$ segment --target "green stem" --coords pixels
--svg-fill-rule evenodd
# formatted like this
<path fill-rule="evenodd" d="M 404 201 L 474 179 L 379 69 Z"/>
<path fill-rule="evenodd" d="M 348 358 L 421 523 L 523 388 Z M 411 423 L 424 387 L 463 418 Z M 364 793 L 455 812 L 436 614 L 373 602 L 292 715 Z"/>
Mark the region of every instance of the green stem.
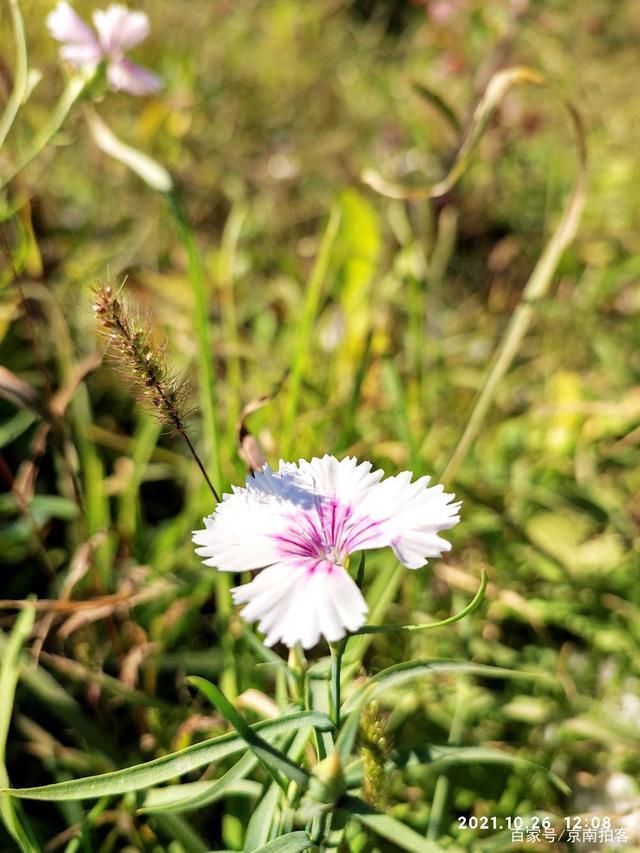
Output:
<path fill-rule="evenodd" d="M 76 76 L 71 79 L 59 100 L 49 120 L 35 137 L 31 146 L 11 172 L 0 179 L 0 191 L 6 186 L 44 150 L 54 137 L 87 85 L 87 81 L 81 77 Z"/>
<path fill-rule="evenodd" d="M 194 300 L 194 309 L 193 318 L 198 347 L 199 381 L 200 404 L 204 423 L 205 439 L 208 446 L 207 459 L 213 482 L 218 492 L 221 478 L 218 432 L 216 410 L 216 395 L 215 376 L 213 366 L 213 348 L 209 330 L 204 265 L 194 234 L 184 207 L 176 191 L 172 189 L 167 195 L 176 226 L 179 239 L 187 253 L 188 273 Z"/>
<path fill-rule="evenodd" d="M 340 725 L 341 694 L 341 670 L 342 660 L 346 645 L 346 638 L 336 643 L 330 643 L 331 659 L 331 699 L 330 703 L 331 717 L 337 729 Z"/>
<path fill-rule="evenodd" d="M 0 121 L 0 147 L 1 149 L 15 119 L 27 91 L 28 75 L 28 62 L 23 20 L 17 0 L 9 0 L 10 11 L 13 25 L 16 50 L 16 67 L 13 87 Z"/>
<path fill-rule="evenodd" d="M 283 429 L 282 454 L 286 460 L 289 456 L 292 448 L 293 428 L 298 410 L 300 390 L 311 347 L 312 326 L 316 318 L 323 283 L 328 270 L 332 249 L 338 232 L 340 221 L 340 209 L 335 205 L 331 212 L 316 261 L 308 284 L 306 294 L 289 383 L 288 405 L 286 410 Z"/>
<path fill-rule="evenodd" d="M 444 773 L 439 775 L 436 781 L 427 830 L 427 840 L 434 840 L 438 837 L 449 793 L 449 777 Z M 461 740 L 464 727 L 465 715 L 468 699 L 467 683 L 462 679 L 458 683 L 455 711 L 452 720 L 448 740 L 448 744 L 458 744 Z"/>
<path fill-rule="evenodd" d="M 583 125 L 579 116 L 570 105 L 566 105 L 574 126 L 578 156 L 578 174 L 570 197 L 565 206 L 562 218 L 546 245 L 524 289 L 521 299 L 510 320 L 461 437 L 440 478 L 445 484 L 450 485 L 455 478 L 459 467 L 477 436 L 493 401 L 499 384 L 508 371 L 532 322 L 538 307 L 549 291 L 553 278 L 562 255 L 576 234 L 586 199 L 586 151 Z"/>
<path fill-rule="evenodd" d="M 226 347 L 226 375 L 228 388 L 238 389 L 242 387 L 242 376 L 239 349 L 238 327 L 234 281 L 234 265 L 241 232 L 247 213 L 247 208 L 243 206 L 234 206 L 229 215 L 223 232 L 220 256 L 220 286 L 221 316 Z M 228 422 L 234 430 L 239 413 L 238 396 L 231 394 L 230 399 Z"/>

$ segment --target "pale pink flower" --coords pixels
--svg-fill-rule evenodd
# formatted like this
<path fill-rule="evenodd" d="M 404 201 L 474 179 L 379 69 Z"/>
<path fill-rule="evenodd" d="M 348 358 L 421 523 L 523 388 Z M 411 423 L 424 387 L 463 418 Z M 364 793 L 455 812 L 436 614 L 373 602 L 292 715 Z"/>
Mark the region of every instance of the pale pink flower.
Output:
<path fill-rule="evenodd" d="M 428 476 L 412 482 L 410 471 L 383 480 L 384 472 L 350 457 L 340 460 L 328 455 L 295 464 L 281 461 L 277 472 L 267 466 L 247 478 L 245 488 L 233 487 L 233 494 L 226 494 L 212 515 L 204 519 L 205 528 L 193 533 L 196 553 L 205 558 L 204 564 L 229 572 L 261 569 L 251 582 L 231 590 L 235 603 L 245 605 L 241 615 L 249 622 L 257 621 L 269 647 L 280 640 L 290 647 L 299 642 L 306 649 L 316 644 L 322 635 L 332 643 L 363 626 L 368 609 L 360 589 L 347 571 L 350 555 L 359 551 L 389 547 L 407 568 L 417 569 L 452 546 L 437 534 L 458 523 L 460 503 L 440 485 L 428 488 Z"/>
<path fill-rule="evenodd" d="M 144 12 L 130 11 L 123 5 L 111 5 L 106 10 L 94 12 L 93 18 L 96 32 L 76 13 L 66 0 L 62 0 L 48 16 L 46 22 L 50 33 L 56 40 L 62 43 L 61 56 L 79 69 L 90 72 L 94 71 L 100 62 L 105 61 L 108 81 L 112 89 L 125 91 L 134 95 L 146 95 L 156 92 L 162 83 L 156 75 L 126 58 L 125 53 L 146 39 L 149 34 L 149 19 Z"/>

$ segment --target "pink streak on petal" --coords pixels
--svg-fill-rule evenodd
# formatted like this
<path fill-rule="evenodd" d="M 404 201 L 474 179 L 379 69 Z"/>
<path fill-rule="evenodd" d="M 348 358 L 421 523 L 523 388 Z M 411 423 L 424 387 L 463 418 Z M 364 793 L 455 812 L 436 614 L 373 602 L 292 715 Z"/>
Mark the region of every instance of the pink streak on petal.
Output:
<path fill-rule="evenodd" d="M 137 96 L 142 96 L 156 93 L 161 87 L 162 83 L 159 77 L 148 70 L 126 59 L 110 62 L 107 71 L 107 76 L 110 86 L 116 91 L 124 91 Z"/>
<path fill-rule="evenodd" d="M 111 55 L 119 55 L 142 42 L 149 34 L 150 29 L 148 16 L 142 12 L 131 12 L 123 5 L 111 5 L 106 11 L 95 11 L 93 18 L 100 42 L 105 52 Z"/>

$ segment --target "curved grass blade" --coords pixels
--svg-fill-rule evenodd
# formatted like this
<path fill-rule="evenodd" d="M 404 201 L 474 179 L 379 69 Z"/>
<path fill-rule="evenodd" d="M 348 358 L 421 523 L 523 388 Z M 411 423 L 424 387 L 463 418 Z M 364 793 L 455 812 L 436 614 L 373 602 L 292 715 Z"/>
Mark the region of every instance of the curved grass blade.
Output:
<path fill-rule="evenodd" d="M 288 779 L 295 782 L 301 789 L 305 789 L 308 783 L 309 775 L 277 748 L 260 737 L 248 724 L 218 687 L 200 676 L 189 676 L 185 681 L 200 690 L 234 727 L 270 775 L 286 790 L 286 783 L 280 778 L 280 772 Z"/>
<path fill-rule="evenodd" d="M 474 404 L 464 430 L 440 478 L 443 482 L 448 483 L 454 479 L 459 467 L 480 430 L 495 395 L 498 385 L 509 369 L 533 320 L 538 306 L 548 293 L 553 277 L 563 253 L 575 236 L 586 200 L 587 182 L 587 157 L 585 129 L 579 113 L 570 104 L 564 103 L 573 125 L 578 160 L 578 172 L 572 192 L 566 204 L 560 221 L 544 248 L 524 288 L 519 302 L 512 315 L 492 360 L 490 368 Z"/>
<path fill-rule="evenodd" d="M 383 670 L 370 678 L 367 683 L 353 693 L 343 705 L 343 713 L 348 713 L 355 709 L 364 701 L 370 701 L 386 689 L 402 684 L 414 678 L 429 675 L 451 673 L 477 675 L 482 677 L 540 679 L 545 676 L 537 674 L 463 661 L 456 661 L 435 659 L 423 661 L 409 661 L 394 665 Z"/>
<path fill-rule="evenodd" d="M 294 426 L 298 409 L 301 385 L 310 356 L 310 348 L 313 337 L 312 332 L 320 302 L 321 292 L 330 264 L 332 251 L 337 237 L 341 219 L 341 209 L 335 204 L 330 213 L 329 219 L 307 287 L 292 365 L 283 426 L 281 433 L 283 437 L 281 454 L 285 459 L 290 457 L 292 442 L 295 433 Z"/>
<path fill-rule="evenodd" d="M 162 783 L 223 758 L 244 751 L 247 747 L 243 739 L 235 733 L 229 733 L 185 748 L 181 750 L 145 763 L 104 774 L 37 787 L 8 789 L 2 789 L 17 798 L 54 801 L 89 799 L 141 790 Z M 308 711 L 301 711 L 284 716 L 278 720 L 264 721 L 251 726 L 252 731 L 259 732 L 262 737 L 269 738 L 304 728 L 332 729 L 333 724 L 327 715 Z"/>
<path fill-rule="evenodd" d="M 351 754 L 358 732 L 360 713 L 363 707 L 386 689 L 422 676 L 449 673 L 478 675 L 484 677 L 541 679 L 545 676 L 502 668 L 462 661 L 435 660 L 426 661 L 409 661 L 389 667 L 370 678 L 368 682 L 353 693 L 342 707 L 342 716 L 351 715 L 343 725 L 336 742 L 336 747 L 344 763 Z"/>
<path fill-rule="evenodd" d="M 35 609 L 30 607 L 22 611 L 17 617 L 3 654 L 0 670 L 0 786 L 8 786 L 9 780 L 5 762 L 6 743 L 13 709 L 15 691 L 20 671 L 22 646 L 30 634 L 35 620 Z M 0 795 L 0 816 L 7 831 L 23 853 L 37 853 L 38 847 L 16 803 L 7 795 L 5 789 Z"/>
<path fill-rule="evenodd" d="M 253 853 L 300 853 L 315 846 L 307 833 L 303 831 L 297 831 L 282 836 L 253 851 Z"/>
<path fill-rule="evenodd" d="M 154 788 L 147 792 L 142 806 L 136 812 L 140 814 L 149 813 L 186 812 L 196 810 L 226 796 L 236 795 L 247 796 L 258 796 L 263 787 L 257 783 L 248 782 L 243 778 L 252 771 L 258 762 L 257 756 L 248 752 L 237 763 L 218 779 L 209 781 L 202 781 L 168 786 L 163 788 Z"/>
<path fill-rule="evenodd" d="M 419 187 L 404 187 L 383 178 L 377 171 L 370 169 L 365 171 L 362 177 L 363 181 L 377 192 L 391 198 L 403 200 L 416 200 L 439 197 L 447 193 L 457 182 L 468 168 L 474 151 L 486 128 L 489 118 L 508 90 L 515 85 L 522 84 L 545 85 L 545 78 L 538 72 L 523 65 L 498 71 L 490 80 L 485 91 L 476 108 L 467 134 L 462 142 L 451 167 L 444 179 L 434 185 Z"/>
<path fill-rule="evenodd" d="M 9 4 L 13 27 L 16 57 L 13 87 L 0 120 L 0 150 L 4 143 L 28 91 L 28 62 L 24 26 L 18 0 L 9 0 Z"/>
<path fill-rule="evenodd" d="M 421 766 L 427 765 L 429 769 L 433 768 L 437 769 L 450 766 L 469 763 L 475 765 L 480 763 L 508 765 L 525 770 L 530 773 L 535 772 L 540 772 L 560 791 L 566 795 L 571 795 L 571 789 L 557 774 L 540 764 L 498 750 L 484 747 L 429 746 L 428 750 L 429 756 L 424 762 L 422 756 L 418 756 L 418 760 Z"/>
<path fill-rule="evenodd" d="M 85 116 L 92 136 L 97 146 L 106 154 L 122 163 L 141 178 L 152 189 L 162 193 L 169 193 L 173 186 L 173 181 L 167 170 L 149 156 L 121 141 L 102 120 L 91 106 L 85 106 Z"/>
<path fill-rule="evenodd" d="M 482 573 L 480 586 L 473 599 L 460 611 L 452 616 L 438 622 L 408 625 L 365 625 L 361 628 L 353 632 L 352 636 L 363 634 L 388 633 L 399 632 L 412 632 L 428 630 L 443 627 L 460 621 L 477 610 L 483 602 L 488 581 L 486 573 L 483 569 Z"/>
<path fill-rule="evenodd" d="M 461 134 L 463 129 L 461 122 L 452 106 L 435 90 L 418 81 L 414 80 L 411 85 L 415 92 L 424 100 L 436 109 L 449 125 L 452 130 L 458 134 Z"/>

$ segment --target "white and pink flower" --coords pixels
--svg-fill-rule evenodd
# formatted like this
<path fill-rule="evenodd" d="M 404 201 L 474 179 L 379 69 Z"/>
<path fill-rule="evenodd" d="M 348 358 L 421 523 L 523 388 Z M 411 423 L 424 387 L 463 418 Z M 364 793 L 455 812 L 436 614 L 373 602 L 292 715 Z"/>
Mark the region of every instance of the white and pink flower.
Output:
<path fill-rule="evenodd" d="M 249 622 L 257 621 L 269 647 L 280 640 L 290 647 L 299 642 L 306 649 L 316 644 L 322 635 L 332 643 L 363 626 L 368 609 L 360 589 L 347 571 L 351 553 L 390 546 L 401 563 L 412 570 L 422 567 L 430 557 L 437 557 L 452 547 L 438 532 L 452 528 L 459 520 L 460 503 L 440 485 L 428 487 L 428 476 L 412 482 L 410 471 L 383 480 L 384 472 L 350 457 L 340 460 L 327 455 L 295 464 L 281 461 L 277 472 L 268 467 L 247 477 L 245 488 L 233 487 L 233 492 L 225 496 L 212 515 L 204 519 L 205 529 L 194 532 L 193 540 L 206 565 L 230 572 L 260 570 L 252 581 L 231 590 L 235 603 L 245 605 L 241 615 Z"/>
<path fill-rule="evenodd" d="M 108 82 L 114 91 L 122 90 L 134 95 L 147 95 L 158 91 L 161 85 L 160 79 L 150 71 L 127 59 L 126 52 L 146 39 L 150 30 L 148 17 L 144 12 L 130 11 L 123 5 L 111 5 L 105 10 L 96 11 L 93 16 L 95 31 L 63 0 L 47 17 L 47 26 L 53 38 L 62 43 L 61 56 L 77 68 L 91 74 L 101 62 L 105 62 Z"/>

